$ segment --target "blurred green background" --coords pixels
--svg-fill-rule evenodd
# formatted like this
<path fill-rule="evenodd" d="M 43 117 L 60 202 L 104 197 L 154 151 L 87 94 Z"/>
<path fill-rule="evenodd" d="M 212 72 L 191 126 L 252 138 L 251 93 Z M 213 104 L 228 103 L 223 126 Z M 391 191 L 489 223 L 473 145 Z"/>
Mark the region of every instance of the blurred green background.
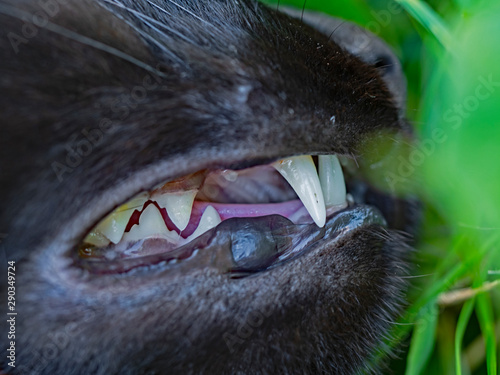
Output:
<path fill-rule="evenodd" d="M 386 374 L 498 374 L 500 323 L 500 151 L 500 117 L 497 113 L 500 106 L 500 2 L 496 0 L 401 0 L 397 1 L 375 0 L 307 0 L 304 7 L 351 20 L 377 34 L 390 44 L 401 59 L 408 81 L 409 94 L 407 116 L 414 125 L 419 139 L 409 160 L 418 170 L 415 190 L 425 205 L 424 219 L 415 255 L 407 313 L 398 323 L 388 344 L 396 349 L 397 357 L 389 361 Z M 302 9 L 305 0 L 281 0 L 279 4 L 290 4 Z"/>

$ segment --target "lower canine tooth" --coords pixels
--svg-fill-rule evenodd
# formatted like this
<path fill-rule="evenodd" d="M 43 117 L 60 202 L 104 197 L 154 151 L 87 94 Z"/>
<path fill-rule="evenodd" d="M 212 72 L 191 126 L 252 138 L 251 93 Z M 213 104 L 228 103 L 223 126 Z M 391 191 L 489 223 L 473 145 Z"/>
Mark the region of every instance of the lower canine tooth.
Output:
<path fill-rule="evenodd" d="M 175 232 L 168 230 L 160 212 L 154 204 L 149 204 L 139 218 L 139 225 L 134 225 L 130 231 L 123 236 L 123 241 L 128 242 L 132 242 L 151 237 L 158 237 L 166 239 L 171 242 L 175 242 L 179 239 L 179 235 Z"/>
<path fill-rule="evenodd" d="M 190 191 L 162 194 L 153 196 L 152 199 L 156 201 L 160 207 L 165 208 L 169 217 L 179 230 L 182 231 L 186 228 L 189 222 L 191 215 L 193 203 L 198 190 L 188 190 Z"/>
<path fill-rule="evenodd" d="M 346 188 L 342 169 L 337 156 L 335 155 L 318 155 L 319 177 L 324 196 L 326 207 L 334 206 L 346 206 Z"/>
<path fill-rule="evenodd" d="M 221 223 L 221 219 L 218 213 L 213 206 L 208 205 L 206 208 L 195 231 L 186 239 L 186 243 L 198 237 L 209 230 L 215 227 L 220 223 Z"/>
<path fill-rule="evenodd" d="M 317 172 L 312 157 L 308 155 L 289 158 L 278 161 L 272 164 L 275 169 L 284 177 L 294 190 L 300 199 L 314 221 L 320 227 L 324 227 L 326 220 L 326 212 L 323 194 Z"/>

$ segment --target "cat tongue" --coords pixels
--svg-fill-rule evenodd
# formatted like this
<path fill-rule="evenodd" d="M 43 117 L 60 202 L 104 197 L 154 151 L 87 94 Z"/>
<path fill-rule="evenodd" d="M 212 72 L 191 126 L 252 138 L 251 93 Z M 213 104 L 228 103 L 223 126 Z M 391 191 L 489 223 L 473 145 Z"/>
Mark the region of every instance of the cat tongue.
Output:
<path fill-rule="evenodd" d="M 218 213 L 222 221 L 236 217 L 248 218 L 249 217 L 256 217 L 272 215 L 280 215 L 284 217 L 289 218 L 304 207 L 301 201 L 297 199 L 285 202 L 268 204 L 231 204 L 196 201 L 194 203 L 190 221 L 186 229 L 181 232 L 181 236 L 185 238 L 191 235 L 197 228 L 202 215 L 208 206 L 212 206 Z M 167 227 L 169 227 L 169 221 L 166 217 L 166 212 L 162 213 L 164 218 L 167 223 Z"/>

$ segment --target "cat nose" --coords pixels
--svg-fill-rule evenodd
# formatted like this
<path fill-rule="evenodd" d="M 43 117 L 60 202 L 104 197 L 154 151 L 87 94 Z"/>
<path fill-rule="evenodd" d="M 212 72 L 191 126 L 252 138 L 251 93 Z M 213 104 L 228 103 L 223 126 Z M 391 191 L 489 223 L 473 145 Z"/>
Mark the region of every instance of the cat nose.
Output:
<path fill-rule="evenodd" d="M 396 68 L 393 58 L 389 55 L 382 54 L 377 56 L 374 65 L 377 69 L 381 70 L 382 74 L 390 74 L 394 72 Z"/>

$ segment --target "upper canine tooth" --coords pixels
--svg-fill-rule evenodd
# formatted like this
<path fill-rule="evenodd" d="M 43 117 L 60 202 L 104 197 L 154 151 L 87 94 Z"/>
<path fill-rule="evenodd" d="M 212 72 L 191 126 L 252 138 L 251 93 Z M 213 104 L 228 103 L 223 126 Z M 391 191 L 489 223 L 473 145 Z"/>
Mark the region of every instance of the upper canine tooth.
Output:
<path fill-rule="evenodd" d="M 121 239 L 123 235 L 127 225 L 135 209 L 123 209 L 119 208 L 113 212 L 100 222 L 97 226 L 92 232 L 98 232 L 102 234 L 115 244 L 117 244 Z"/>
<path fill-rule="evenodd" d="M 220 216 L 216 210 L 213 206 L 209 205 L 206 208 L 195 231 L 186 239 L 186 243 L 198 237 L 209 230 L 217 226 L 221 221 Z"/>
<path fill-rule="evenodd" d="M 271 165 L 284 177 L 294 190 L 302 202 L 315 223 L 320 227 L 324 227 L 326 220 L 326 212 L 323 194 L 314 162 L 310 155 L 287 158 L 276 162 Z"/>
<path fill-rule="evenodd" d="M 154 204 L 149 204 L 141 214 L 138 225 L 134 225 L 129 232 L 124 234 L 123 240 L 128 242 L 137 241 L 149 237 L 161 237 L 173 242 L 177 241 L 179 237 L 177 233 L 169 230 L 166 226 L 162 216 L 160 212 Z"/>
<path fill-rule="evenodd" d="M 191 215 L 194 200 L 198 190 L 191 190 L 180 192 L 170 193 L 158 195 L 154 195 L 153 199 L 157 202 L 159 206 L 166 209 L 169 217 L 179 230 L 182 231 L 186 228 L 189 222 Z"/>
<path fill-rule="evenodd" d="M 346 206 L 346 189 L 343 172 L 337 156 L 335 155 L 318 155 L 319 177 L 324 196 L 325 202 L 327 207 L 334 206 Z"/>

